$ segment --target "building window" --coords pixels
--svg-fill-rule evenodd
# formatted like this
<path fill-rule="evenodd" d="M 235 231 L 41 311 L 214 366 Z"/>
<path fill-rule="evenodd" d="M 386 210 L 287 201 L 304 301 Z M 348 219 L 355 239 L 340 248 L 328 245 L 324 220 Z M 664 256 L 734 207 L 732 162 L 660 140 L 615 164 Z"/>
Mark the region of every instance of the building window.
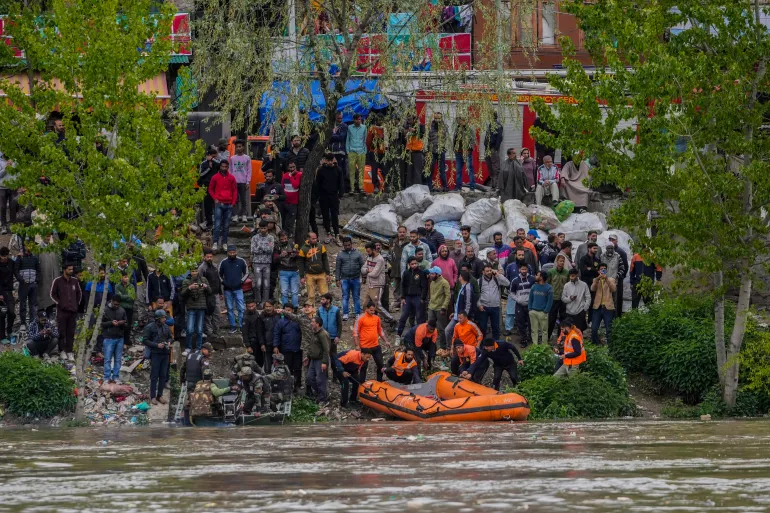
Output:
<path fill-rule="evenodd" d="M 540 12 L 541 13 L 540 34 L 539 43 L 542 45 L 556 45 L 556 40 L 555 36 L 556 32 L 556 5 L 552 2 L 542 2 Z"/>

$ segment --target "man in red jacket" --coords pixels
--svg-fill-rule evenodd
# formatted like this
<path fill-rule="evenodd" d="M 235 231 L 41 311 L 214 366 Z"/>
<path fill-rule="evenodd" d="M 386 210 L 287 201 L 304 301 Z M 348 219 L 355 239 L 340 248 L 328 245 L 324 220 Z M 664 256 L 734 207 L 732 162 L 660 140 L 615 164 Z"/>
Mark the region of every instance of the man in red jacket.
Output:
<path fill-rule="evenodd" d="M 293 236 L 298 206 L 300 185 L 303 173 L 298 171 L 294 162 L 288 163 L 288 172 L 284 174 L 281 183 L 284 189 L 286 195 L 286 199 L 284 205 L 284 211 L 282 214 L 284 231 L 285 231 Z"/>
<path fill-rule="evenodd" d="M 235 178 L 229 171 L 229 163 L 226 159 L 220 162 L 219 171 L 211 180 L 208 191 L 215 203 L 214 214 L 213 241 L 212 249 L 216 252 L 219 246 L 220 236 L 221 234 L 222 248 L 227 246 L 229 229 L 233 208 L 237 200 L 237 186 Z"/>

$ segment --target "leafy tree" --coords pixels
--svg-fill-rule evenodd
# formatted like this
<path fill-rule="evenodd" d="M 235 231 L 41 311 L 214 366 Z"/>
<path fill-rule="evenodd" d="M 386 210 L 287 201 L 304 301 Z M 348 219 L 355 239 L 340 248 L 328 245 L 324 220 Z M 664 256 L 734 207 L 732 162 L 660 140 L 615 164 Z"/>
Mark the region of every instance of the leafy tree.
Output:
<path fill-rule="evenodd" d="M 766 127 L 769 103 L 767 69 L 770 52 L 770 34 L 761 21 L 762 5 L 756 0 L 717 0 L 640 2 L 633 0 L 599 0 L 592 3 L 572 0 L 562 3 L 563 9 L 575 15 L 585 35 L 585 44 L 597 67 L 592 77 L 576 62 L 570 40 L 564 39 L 566 76 L 551 79 L 553 86 L 578 100 L 577 106 L 558 105 L 552 111 L 539 102 L 536 110 L 555 134 L 532 131 L 549 145 L 598 157 L 600 165 L 591 171 L 592 182 L 613 184 L 630 192 L 627 200 L 612 215 L 615 224 L 635 228 L 642 252 L 666 266 L 676 267 L 684 273 L 695 271 L 712 277 L 715 298 L 715 341 L 719 374 L 726 405 L 735 405 L 739 371 L 739 354 L 746 330 L 753 279 L 768 260 L 768 204 L 770 200 L 770 143 Z M 734 318 L 725 323 L 725 292 L 737 288 L 739 294 Z M 725 326 L 733 326 L 726 344 Z"/>
<path fill-rule="evenodd" d="M 151 0 L 53 0 L 45 13 L 32 6 L 13 11 L 9 31 L 14 44 L 26 52 L 23 62 L 4 60 L 4 64 L 26 73 L 30 80 L 29 93 L 12 80 L 2 79 L 0 86 L 10 101 L 0 103 L 0 127 L 2 151 L 12 163 L 13 185 L 22 188 L 21 204 L 32 204 L 39 214 L 33 226 L 22 230 L 28 236 L 58 233 L 60 241 L 44 250 L 57 251 L 79 238 L 87 247 L 87 263 L 112 263 L 127 253 L 125 241 L 141 239 L 140 251 L 148 261 L 170 274 L 182 274 L 194 256 L 195 239 L 186 236 L 185 227 L 193 218 L 193 209 L 202 196 L 194 188 L 197 158 L 181 124 L 165 123 L 155 98 L 139 91 L 140 84 L 166 70 L 171 44 L 169 36 L 174 8 L 167 4 L 156 15 L 150 16 Z M 76 416 L 83 418 L 84 370 L 99 331 L 82 328 L 77 337 L 76 379 L 80 394 Z M 106 294 L 98 306 L 89 299 L 86 320 L 96 317 L 96 326 L 100 325 Z M 167 258 L 160 264 L 162 247 L 178 249 L 181 258 Z M 63 135 L 51 130 L 50 122 L 53 111 L 63 124 Z M 156 227 L 162 227 L 156 238 Z"/>
<path fill-rule="evenodd" d="M 423 69 L 430 60 L 429 87 L 437 83 L 445 93 L 464 92 L 455 106 L 458 113 L 470 113 L 469 126 L 484 131 L 491 120 L 493 111 L 498 110 L 502 121 L 506 116 L 506 109 L 499 109 L 489 100 L 495 92 L 503 102 L 515 103 L 510 82 L 502 71 L 502 56 L 511 43 L 507 38 L 498 38 L 494 27 L 474 36 L 474 69 L 486 71 L 471 76 L 468 67 L 457 65 L 459 50 L 439 47 L 437 34 L 448 31 L 440 16 L 444 6 L 467 3 L 459 0 L 442 1 L 435 5 L 404 0 L 302 0 L 277 3 L 267 0 L 201 0 L 194 28 L 194 69 L 201 94 L 216 90 L 214 104 L 221 112 L 232 114 L 232 129 L 252 133 L 262 125 L 285 116 L 295 132 L 306 138 L 315 131 L 319 138 L 306 164 L 301 184 L 296 233 L 297 243 L 304 241 L 307 230 L 311 188 L 318 165 L 331 137 L 339 102 L 350 95 L 359 95 L 362 103 L 377 106 L 378 95 L 386 93 L 392 108 L 390 114 L 380 121 L 390 141 L 385 159 L 392 164 L 406 155 L 404 145 L 398 143 L 397 138 L 410 114 L 416 114 L 413 99 L 415 91 L 424 86 L 408 73 Z M 505 13 L 496 11 L 488 4 L 476 3 L 474 17 L 502 30 L 509 22 Z M 401 30 L 387 33 L 390 13 L 407 13 Z M 258 118 L 264 93 L 276 99 L 267 120 Z M 316 80 L 326 103 L 322 110 L 312 99 L 311 85 Z M 359 80 L 376 78 L 378 86 L 372 90 Z M 296 34 L 290 21 L 292 11 L 296 11 Z M 451 127 L 447 153 L 453 152 Z M 310 116 L 321 116 L 321 121 L 309 123 Z M 475 90 L 466 86 L 472 81 L 477 86 Z M 347 87 L 348 80 L 358 80 Z"/>

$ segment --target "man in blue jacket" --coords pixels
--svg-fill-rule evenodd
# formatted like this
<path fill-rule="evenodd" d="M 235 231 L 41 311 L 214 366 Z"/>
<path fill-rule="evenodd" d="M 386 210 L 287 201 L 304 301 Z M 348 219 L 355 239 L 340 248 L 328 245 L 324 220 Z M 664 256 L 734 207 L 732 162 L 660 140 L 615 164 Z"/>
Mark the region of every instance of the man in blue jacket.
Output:
<path fill-rule="evenodd" d="M 284 315 L 276 322 L 274 329 L 273 352 L 283 354 L 285 360 L 285 364 L 289 367 L 294 377 L 294 393 L 299 393 L 302 377 L 302 351 L 301 347 L 302 339 L 302 333 L 299 323 Z M 287 313 L 291 314 L 295 313 L 292 303 L 286 303 L 283 308 Z"/>
<path fill-rule="evenodd" d="M 245 309 L 244 297 L 242 286 L 248 275 L 248 268 L 245 260 L 237 256 L 237 249 L 235 245 L 229 245 L 227 248 L 227 258 L 222 260 L 219 265 L 219 275 L 221 279 L 227 311 L 231 334 L 237 333 L 242 327 L 243 318 Z M 236 322 L 236 307 L 237 309 L 237 325 Z"/>
<path fill-rule="evenodd" d="M 482 343 L 482 350 L 480 355 L 467 371 L 460 375 L 461 378 L 469 379 L 473 376 L 477 369 L 483 369 L 486 362 L 490 359 L 494 365 L 493 387 L 499 391 L 503 372 L 507 372 L 514 386 L 518 383 L 517 370 L 517 365 L 524 365 L 520 352 L 513 344 L 503 341 L 496 341 L 491 338 L 487 338 Z"/>

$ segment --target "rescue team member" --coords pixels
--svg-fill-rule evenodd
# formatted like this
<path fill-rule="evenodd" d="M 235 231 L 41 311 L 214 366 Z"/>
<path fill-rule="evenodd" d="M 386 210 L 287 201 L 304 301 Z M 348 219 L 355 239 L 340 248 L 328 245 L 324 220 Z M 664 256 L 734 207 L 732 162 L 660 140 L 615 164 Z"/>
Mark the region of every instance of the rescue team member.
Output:
<path fill-rule="evenodd" d="M 425 365 L 426 370 L 430 369 L 436 354 L 439 332 L 436 319 L 431 319 L 426 323 L 420 324 L 413 327 L 405 333 L 404 340 L 405 346 L 414 348 L 418 359 Z"/>
<path fill-rule="evenodd" d="M 455 339 L 453 343 L 453 353 L 450 365 L 451 371 L 453 375 L 459 376 L 469 369 L 476 361 L 479 354 L 478 348 L 472 345 L 465 344 L 459 339 Z M 488 362 L 483 365 L 476 367 L 474 376 L 473 374 L 471 379 L 476 382 L 480 382 L 488 367 Z"/>
<path fill-rule="evenodd" d="M 341 385 L 340 402 L 342 408 L 346 407 L 349 403 L 354 403 L 358 404 L 357 394 L 359 384 L 365 380 L 365 367 L 373 355 L 357 350 L 349 350 L 338 353 L 335 357 L 334 362 L 337 376 Z"/>
<path fill-rule="evenodd" d="M 209 367 L 209 358 L 213 350 L 213 346 L 207 342 L 202 345 L 200 350 L 193 352 L 188 355 L 185 363 L 180 372 L 180 381 L 186 382 L 188 393 L 193 390 L 195 386 L 202 378 L 203 371 Z"/>
<path fill-rule="evenodd" d="M 452 339 L 455 340 L 460 339 L 464 344 L 469 345 L 477 348 L 483 338 L 482 332 L 476 324 L 468 319 L 468 315 L 464 310 L 457 313 L 458 322 L 455 324 Z"/>
<path fill-rule="evenodd" d="M 375 362 L 377 369 L 377 380 L 382 382 L 382 370 L 384 366 L 382 348 L 379 343 L 381 339 L 385 346 L 389 351 L 392 347 L 385 337 L 380 318 L 376 314 L 376 307 L 374 303 L 370 301 L 367 305 L 364 313 L 358 317 L 355 323 L 353 333 L 356 349 L 371 355 Z M 361 381 L 365 381 L 368 368 L 368 363 L 363 365 Z"/>
<path fill-rule="evenodd" d="M 492 361 L 494 368 L 493 387 L 499 391 L 502 376 L 504 371 L 507 372 L 513 385 L 518 384 L 517 365 L 524 365 L 521 355 L 518 350 L 514 345 L 504 341 L 496 341 L 490 338 L 483 340 L 481 354 L 466 372 L 462 373 L 460 377 L 467 379 L 471 378 L 479 367 L 484 366 L 485 362 Z M 483 375 L 479 378 L 483 379 Z"/>
<path fill-rule="evenodd" d="M 579 372 L 579 365 L 587 360 L 582 333 L 578 328 L 576 328 L 571 320 L 567 319 L 561 323 L 561 336 L 557 347 L 561 346 L 563 341 L 563 354 L 558 355 L 561 363 L 553 376 L 564 377 Z"/>
<path fill-rule="evenodd" d="M 392 357 L 388 361 L 388 365 L 384 370 L 385 376 L 390 380 L 400 384 L 408 385 L 421 383 L 418 363 L 415 359 L 415 352 L 411 347 L 403 351 L 396 351 Z"/>
<path fill-rule="evenodd" d="M 194 390 L 190 396 L 189 416 L 193 420 L 198 417 L 207 417 L 215 415 L 216 405 L 217 407 L 216 398 L 220 397 L 230 391 L 230 387 L 219 388 L 213 381 L 213 375 L 211 369 L 205 368 L 202 374 L 202 380 L 197 383 Z"/>

